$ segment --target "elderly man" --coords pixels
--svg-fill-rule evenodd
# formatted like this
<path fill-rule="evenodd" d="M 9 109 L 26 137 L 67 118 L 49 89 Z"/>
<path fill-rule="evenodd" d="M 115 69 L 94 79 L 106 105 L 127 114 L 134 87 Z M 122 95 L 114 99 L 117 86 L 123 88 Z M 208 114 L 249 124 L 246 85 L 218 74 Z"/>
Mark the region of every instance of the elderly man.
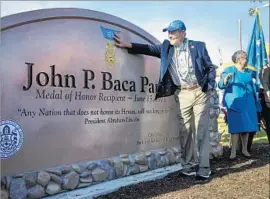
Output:
<path fill-rule="evenodd" d="M 163 29 L 163 32 L 168 31 L 168 40 L 164 40 L 163 44 L 157 45 L 151 45 L 125 42 L 117 33 L 115 36 L 116 46 L 122 48 L 127 48 L 128 52 L 132 54 L 141 54 L 158 57 L 161 61 L 159 80 L 157 88 L 156 99 L 162 97 L 173 95 L 175 96 L 178 111 L 180 138 L 180 144 L 182 151 L 182 163 L 184 166 L 191 163 L 195 146 L 199 157 L 199 166 L 196 170 L 194 167 L 184 167 L 190 169 L 183 169 L 182 174 L 190 176 L 195 174 L 197 179 L 208 179 L 211 173 L 209 159 L 210 152 L 209 131 L 208 122 L 209 124 L 209 103 L 210 91 L 216 87 L 215 77 L 216 77 L 215 65 L 213 65 L 209 56 L 204 42 L 190 40 L 186 38 L 186 27 L 184 23 L 178 19 L 169 24 L 167 28 Z"/>

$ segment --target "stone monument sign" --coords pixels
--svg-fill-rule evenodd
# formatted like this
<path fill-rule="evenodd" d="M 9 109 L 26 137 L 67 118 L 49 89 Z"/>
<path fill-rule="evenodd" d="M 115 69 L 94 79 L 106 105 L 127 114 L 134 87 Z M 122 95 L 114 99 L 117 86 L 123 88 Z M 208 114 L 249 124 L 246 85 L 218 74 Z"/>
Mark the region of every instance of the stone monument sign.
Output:
<path fill-rule="evenodd" d="M 11 126 L 10 122 L 17 126 L 14 131 L 18 129 L 15 154 L 7 150 L 1 152 L 2 162 L 1 173 L 5 175 L 77 162 L 97 159 L 179 145 L 179 133 L 176 127 L 175 116 L 173 112 L 173 97 L 154 100 L 160 62 L 157 58 L 128 54 L 126 50 L 116 48 L 112 39 L 113 32 L 119 32 L 128 40 L 152 44 L 159 43 L 154 37 L 136 26 L 122 19 L 106 14 L 87 10 L 75 9 L 46 9 L 7 16 L 2 19 L 1 48 L 1 115 L 2 125 L 1 130 L 6 126 Z M 6 143 L 11 146 L 14 141 L 10 135 Z M 8 148 L 3 145 L 2 149 Z"/>

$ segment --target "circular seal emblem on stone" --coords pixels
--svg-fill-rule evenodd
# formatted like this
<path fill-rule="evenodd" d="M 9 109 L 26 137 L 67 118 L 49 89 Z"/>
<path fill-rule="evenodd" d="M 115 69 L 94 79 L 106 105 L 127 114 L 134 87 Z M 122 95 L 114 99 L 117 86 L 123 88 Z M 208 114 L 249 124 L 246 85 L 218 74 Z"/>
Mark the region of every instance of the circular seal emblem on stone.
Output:
<path fill-rule="evenodd" d="M 23 138 L 24 140 L 23 133 L 23 132 L 21 128 L 18 124 L 13 121 L 9 120 L 3 120 L 1 121 L 0 136 L 0 151 L 1 159 L 6 159 L 14 155 L 19 151 L 23 144 Z"/>

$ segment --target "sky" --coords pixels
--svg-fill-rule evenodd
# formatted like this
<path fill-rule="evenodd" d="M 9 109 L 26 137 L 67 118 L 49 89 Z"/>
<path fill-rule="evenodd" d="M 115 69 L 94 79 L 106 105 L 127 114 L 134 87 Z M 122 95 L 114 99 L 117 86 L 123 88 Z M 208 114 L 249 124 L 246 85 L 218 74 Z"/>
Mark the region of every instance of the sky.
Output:
<path fill-rule="evenodd" d="M 243 50 L 246 50 L 251 34 L 254 21 L 254 17 L 249 16 L 248 12 L 249 8 L 261 6 L 269 2 L 267 1 L 260 2 L 244 1 L 239 0 L 237 1 L 150 1 L 1 1 L 1 17 L 22 12 L 47 8 L 80 8 L 98 11 L 116 16 L 126 20 L 140 27 L 155 37 L 161 42 L 167 38 L 167 33 L 163 33 L 162 29 L 167 26 L 172 21 L 178 19 L 182 20 L 185 24 L 187 28 L 187 37 L 190 39 L 205 42 L 210 56 L 214 64 L 219 65 L 220 59 L 219 48 L 223 62 L 230 62 L 232 54 L 236 51 L 240 49 L 238 19 L 241 19 L 242 29 L 242 38 Z M 269 43 L 269 7 L 260 9 L 262 25 L 266 42 Z"/>

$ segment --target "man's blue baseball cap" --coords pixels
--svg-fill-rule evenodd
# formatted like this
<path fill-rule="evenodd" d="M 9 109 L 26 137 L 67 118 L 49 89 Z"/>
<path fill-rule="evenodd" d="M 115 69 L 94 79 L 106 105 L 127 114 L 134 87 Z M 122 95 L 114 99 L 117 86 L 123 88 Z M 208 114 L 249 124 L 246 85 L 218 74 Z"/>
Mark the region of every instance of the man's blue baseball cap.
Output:
<path fill-rule="evenodd" d="M 186 27 L 184 23 L 180 20 L 177 20 L 173 21 L 170 23 L 168 27 L 163 29 L 163 32 L 170 31 L 170 32 L 178 30 L 185 31 L 186 31 Z"/>

